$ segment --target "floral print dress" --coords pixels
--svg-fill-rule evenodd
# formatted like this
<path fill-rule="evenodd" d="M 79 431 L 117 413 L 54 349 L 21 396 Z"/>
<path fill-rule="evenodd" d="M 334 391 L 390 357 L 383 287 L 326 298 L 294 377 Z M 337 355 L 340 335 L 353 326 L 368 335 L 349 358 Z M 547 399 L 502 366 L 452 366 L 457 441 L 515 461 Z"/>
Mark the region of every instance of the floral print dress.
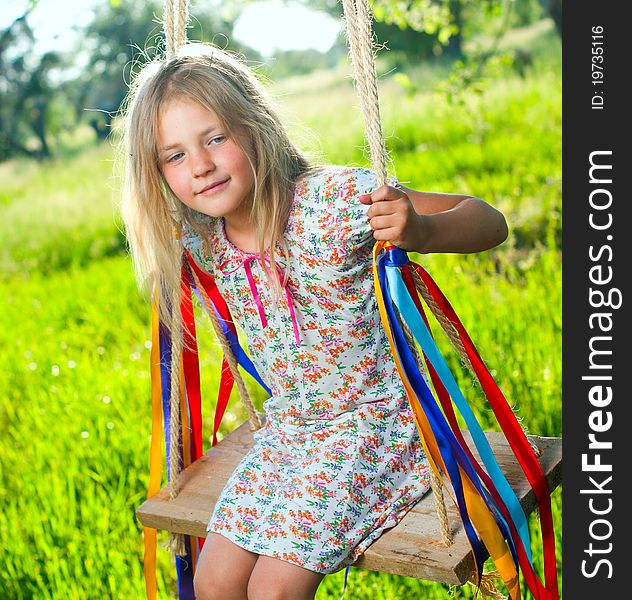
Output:
<path fill-rule="evenodd" d="M 374 240 L 366 213 L 369 207 L 360 203 L 357 196 L 377 188 L 375 173 L 363 168 L 329 167 L 298 180 L 284 236 L 289 250 L 288 265 L 278 259 L 280 269 L 289 275 L 284 295 L 274 301 L 267 285 L 263 265 L 270 268 L 267 256 L 241 251 L 227 239 L 223 219 L 199 216 L 210 221 L 210 239 L 205 243 L 189 228 L 185 228 L 183 242 L 196 261 L 214 277 L 237 325 L 245 332 L 249 356 L 273 395 L 264 403 L 266 426 L 254 433 L 255 443 L 229 479 L 215 507 L 206 531 L 218 533 L 249 551 L 281 559 L 319 573 L 333 573 L 352 563 L 387 529 L 396 525 L 429 488 L 429 468 L 406 395 L 396 370 L 378 312 L 372 273 L 372 251 Z"/>

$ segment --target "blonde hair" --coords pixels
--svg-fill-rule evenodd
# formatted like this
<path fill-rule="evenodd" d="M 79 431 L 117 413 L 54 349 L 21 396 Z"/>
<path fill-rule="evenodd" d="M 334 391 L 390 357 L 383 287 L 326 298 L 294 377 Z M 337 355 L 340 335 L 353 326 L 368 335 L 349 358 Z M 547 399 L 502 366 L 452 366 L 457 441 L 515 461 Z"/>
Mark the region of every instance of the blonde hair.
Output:
<path fill-rule="evenodd" d="M 266 237 L 269 241 L 270 264 L 275 265 L 279 247 L 287 260 L 288 254 L 283 235 L 297 178 L 316 169 L 289 139 L 269 95 L 251 70 L 241 61 L 229 53 L 214 46 L 198 43 L 184 44 L 170 59 L 153 61 L 144 67 L 134 79 L 124 106 L 123 135 L 121 146 L 123 177 L 123 193 L 121 209 L 136 275 L 140 285 L 158 292 L 163 320 L 170 322 L 169 315 L 163 311 L 178 300 L 182 254 L 182 244 L 174 241 L 174 232 L 186 224 L 204 239 L 209 232 L 201 229 L 203 221 L 195 218 L 198 213 L 180 202 L 170 189 L 160 171 L 157 146 L 159 114 L 165 104 L 175 99 L 190 99 L 215 112 L 229 135 L 244 152 L 252 167 L 255 180 L 251 213 L 261 255 L 265 250 Z M 271 288 L 278 293 L 280 289 L 276 268 L 271 268 L 267 275 Z"/>

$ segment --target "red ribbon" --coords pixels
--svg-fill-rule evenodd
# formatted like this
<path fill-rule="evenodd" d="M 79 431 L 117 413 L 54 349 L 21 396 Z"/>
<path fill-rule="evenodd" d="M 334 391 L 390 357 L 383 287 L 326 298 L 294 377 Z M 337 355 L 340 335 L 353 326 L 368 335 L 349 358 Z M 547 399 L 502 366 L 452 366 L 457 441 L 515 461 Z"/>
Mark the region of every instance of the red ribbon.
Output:
<path fill-rule="evenodd" d="M 202 424 L 200 378 L 198 352 L 196 337 L 195 321 L 191 293 L 191 274 L 183 261 L 181 281 L 181 302 L 180 306 L 183 330 L 183 366 L 186 394 L 190 417 L 190 426 L 192 432 L 190 454 L 192 463 L 203 454 L 202 437 Z"/>
<path fill-rule="evenodd" d="M 199 267 L 188 251 L 186 254 L 188 264 L 195 272 L 203 288 L 220 318 L 227 324 L 232 331 L 236 334 L 236 328 L 232 319 L 228 306 L 218 290 L 216 283 L 213 277 Z M 217 402 L 214 418 L 212 446 L 216 445 L 218 441 L 217 436 L 230 396 L 234 383 L 234 378 L 225 358 L 223 358 Z"/>
<path fill-rule="evenodd" d="M 499 423 L 535 494 L 539 509 L 544 555 L 544 572 L 546 585 L 545 589 L 536 577 L 534 586 L 529 588 L 536 591 L 536 597 L 543 600 L 548 599 L 557 600 L 559 596 L 554 536 L 549 487 L 538 460 L 533 451 L 509 404 L 483 362 L 466 330 L 447 299 L 427 272 L 419 264 L 411 263 L 422 279 L 435 301 L 457 331 L 485 394 Z M 526 579 L 531 580 L 529 569 L 522 569 Z M 518 544 L 518 552 L 522 555 L 520 545 Z"/>

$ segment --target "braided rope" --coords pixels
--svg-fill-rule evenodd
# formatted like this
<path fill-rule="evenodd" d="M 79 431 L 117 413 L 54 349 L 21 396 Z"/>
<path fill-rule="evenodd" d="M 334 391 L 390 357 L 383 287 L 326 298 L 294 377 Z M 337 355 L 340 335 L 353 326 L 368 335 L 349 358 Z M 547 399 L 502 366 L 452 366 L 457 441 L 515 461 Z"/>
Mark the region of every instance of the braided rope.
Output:
<path fill-rule="evenodd" d="M 262 427 L 261 419 L 253 404 L 252 399 L 247 389 L 244 381 L 238 368 L 238 362 L 220 325 L 216 314 L 209 297 L 201 284 L 198 276 L 194 269 L 189 269 L 192 275 L 197 289 L 200 293 L 206 310 L 210 318 L 215 332 L 236 384 L 240 398 L 249 416 L 250 426 L 251 431 L 256 431 Z"/>
<path fill-rule="evenodd" d="M 250 427 L 253 432 L 262 427 L 261 419 L 254 406 L 252 400 L 239 371 L 237 360 L 222 330 L 209 298 L 201 285 L 195 270 L 190 270 L 197 288 L 202 296 L 204 303 L 234 379 L 241 399 L 249 415 Z M 180 46 L 186 42 L 186 29 L 188 21 L 188 0 L 165 0 L 163 16 L 163 25 L 165 36 L 167 58 L 173 56 Z"/>
<path fill-rule="evenodd" d="M 377 186 L 386 184 L 386 154 L 382 136 L 377 85 L 377 76 L 373 51 L 374 49 L 370 12 L 367 0 L 342 0 L 349 47 L 355 74 L 356 87 L 359 95 L 370 150 L 372 166 L 377 176 Z M 447 517 L 447 512 L 442 490 L 442 483 L 435 473 L 431 471 L 431 484 L 442 537 L 446 547 L 452 544 Z M 414 342 L 409 338 L 409 345 L 414 348 Z"/>
<path fill-rule="evenodd" d="M 439 522 L 442 540 L 445 546 L 450 546 L 454 543 L 451 535 L 443 490 L 443 483 L 432 468 L 430 470 L 430 477 L 431 487 L 435 504 L 437 517 Z"/>
<path fill-rule="evenodd" d="M 176 33 L 176 49 L 178 48 L 186 42 L 186 29 L 188 21 L 188 0 L 179 0 L 178 5 Z"/>
<path fill-rule="evenodd" d="M 169 402 L 170 408 L 170 427 L 169 436 L 170 442 L 169 481 L 168 490 L 169 496 L 172 500 L 178 495 L 180 484 L 180 476 L 183 470 L 183 458 L 180 445 L 180 439 L 182 423 L 181 418 L 181 390 L 180 386 L 181 380 L 182 332 L 180 328 L 171 327 L 171 356 Z M 184 535 L 180 533 L 169 532 L 169 536 L 166 544 L 167 550 L 175 556 L 186 556 Z M 177 323 L 180 319 L 180 301 L 181 291 L 179 287 L 174 292 L 171 299 L 171 324 Z"/>
<path fill-rule="evenodd" d="M 371 14 L 366 0 L 342 0 L 346 24 L 347 37 L 355 73 L 356 87 L 359 95 L 371 157 L 371 162 L 376 173 L 378 186 L 384 185 L 386 181 L 386 156 L 382 136 L 378 97 L 377 78 L 374 57 L 374 47 L 371 20 Z"/>
<path fill-rule="evenodd" d="M 474 586 L 476 590 L 481 592 L 481 597 L 484 599 L 499 600 L 508 600 L 508 597 L 497 590 L 494 579 L 501 579 L 501 574 L 496 570 L 483 573 L 479 587 L 474 579 L 467 581 L 470 585 Z"/>
<path fill-rule="evenodd" d="M 430 468 L 430 482 L 437 515 L 440 527 L 441 536 L 445 546 L 450 546 L 453 542 L 449 525 L 446 506 L 442 488 L 443 484 L 440 478 L 437 474 L 434 469 Z M 418 351 L 412 332 L 400 316 L 398 320 L 403 331 L 409 348 L 413 351 L 414 356 L 420 372 L 425 373 L 423 362 L 421 356 Z"/>
<path fill-rule="evenodd" d="M 182 46 L 186 41 L 186 29 L 188 21 L 188 0 L 165 0 L 163 15 L 163 27 L 165 35 L 166 50 L 167 58 L 172 57 L 181 45 Z"/>
<path fill-rule="evenodd" d="M 437 319 L 452 344 L 457 350 L 463 361 L 470 371 L 475 372 L 468 356 L 465 348 L 454 326 L 436 303 L 419 274 L 415 269 L 411 269 L 411 273 L 417 289 Z"/>
<path fill-rule="evenodd" d="M 261 419 L 254 406 L 252 400 L 239 371 L 237 361 L 218 321 L 211 303 L 194 270 L 191 270 L 196 286 L 201 294 L 215 331 L 238 389 L 240 398 L 246 409 L 249 416 L 250 427 L 253 432 L 262 427 Z M 172 56 L 180 46 L 186 42 L 186 28 L 188 20 L 188 0 L 165 0 L 163 23 L 165 33 L 167 56 Z"/>
<path fill-rule="evenodd" d="M 173 15 L 173 4 L 172 0 L 165 0 L 163 15 L 163 28 L 165 36 L 166 51 L 167 57 L 171 57 L 175 51 L 174 31 L 173 22 L 174 22 Z"/>
<path fill-rule="evenodd" d="M 171 350 L 170 405 L 170 451 L 169 473 L 170 477 L 169 490 L 170 498 L 175 498 L 178 493 L 178 477 L 183 468 L 183 459 L 179 450 L 181 422 L 180 399 L 180 367 L 182 351 L 182 342 L 181 335 L 171 335 Z M 179 308 L 179 303 L 173 306 L 174 320 L 176 319 L 175 313 Z"/>

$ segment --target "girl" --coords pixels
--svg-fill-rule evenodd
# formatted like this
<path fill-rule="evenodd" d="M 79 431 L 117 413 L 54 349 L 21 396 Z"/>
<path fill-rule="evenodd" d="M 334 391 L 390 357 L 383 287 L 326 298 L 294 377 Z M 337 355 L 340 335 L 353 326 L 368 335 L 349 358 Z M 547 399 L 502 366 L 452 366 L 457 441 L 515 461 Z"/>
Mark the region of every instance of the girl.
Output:
<path fill-rule="evenodd" d="M 354 562 L 385 530 L 396 525 L 428 489 L 428 468 L 409 403 L 393 362 L 378 313 L 372 274 L 373 240 L 388 240 L 410 252 L 478 252 L 502 243 L 508 233 L 503 215 L 480 199 L 462 195 L 419 192 L 392 181 L 376 189 L 376 176 L 368 169 L 312 165 L 290 141 L 264 89 L 247 67 L 221 49 L 188 43 L 171 59 L 148 65 L 137 78 L 130 95 L 125 122 L 126 168 L 123 210 L 131 250 L 140 279 L 161 290 L 165 307 L 178 293 L 182 254 L 186 249 L 201 268 L 213 276 L 236 321 L 246 334 L 250 356 L 273 394 L 265 403 L 265 426 L 254 434 L 255 444 L 233 473 L 216 505 L 196 570 L 195 588 L 198 599 L 313 598 L 323 576 Z M 179 323 L 173 323 L 173 332 L 179 334 Z"/>

